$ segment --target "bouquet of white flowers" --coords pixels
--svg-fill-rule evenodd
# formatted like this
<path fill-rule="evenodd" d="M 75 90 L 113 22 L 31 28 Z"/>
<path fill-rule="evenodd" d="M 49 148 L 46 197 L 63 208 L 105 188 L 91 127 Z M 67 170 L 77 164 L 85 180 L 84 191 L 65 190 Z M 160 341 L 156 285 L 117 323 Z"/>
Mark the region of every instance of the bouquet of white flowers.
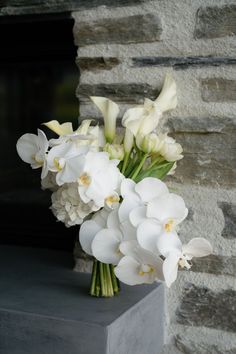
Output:
<path fill-rule="evenodd" d="M 104 127 L 91 126 L 92 120 L 84 120 L 75 131 L 69 122 L 61 124 L 54 120 L 43 124 L 59 136 L 55 139 L 48 139 L 42 130 L 38 130 L 38 135 L 25 134 L 17 141 L 17 152 L 23 161 L 30 164 L 33 169 L 41 168 L 42 188 L 52 190 L 52 213 L 67 226 L 80 225 L 79 240 L 84 251 L 94 257 L 90 294 L 94 296 L 112 296 L 120 291 L 119 280 L 130 285 L 149 283 L 159 280 L 165 281 L 168 287 L 176 280 L 178 268 L 191 268 L 191 258 L 205 256 L 213 252 L 210 244 L 205 238 L 195 238 L 183 246 L 177 233 L 180 223 L 186 218 L 188 211 L 182 198 L 170 191 L 162 180 L 166 175 L 174 173 L 176 162 L 182 158 L 182 147 L 172 138 L 157 131 L 163 113 L 177 106 L 176 85 L 170 74 L 167 73 L 161 93 L 156 100 L 145 99 L 143 104 L 127 110 L 122 119 L 124 133 L 116 134 L 116 122 L 119 111 L 118 105 L 105 97 L 90 97 L 104 117 Z"/>

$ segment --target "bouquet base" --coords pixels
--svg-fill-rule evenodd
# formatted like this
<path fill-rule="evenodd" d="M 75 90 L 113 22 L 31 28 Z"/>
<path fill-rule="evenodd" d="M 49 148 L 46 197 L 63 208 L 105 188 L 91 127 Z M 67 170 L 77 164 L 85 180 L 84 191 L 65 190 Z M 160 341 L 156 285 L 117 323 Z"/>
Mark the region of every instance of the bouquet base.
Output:
<path fill-rule="evenodd" d="M 122 284 L 122 290 L 119 295 L 111 298 L 96 298 L 89 295 L 91 275 L 71 271 L 73 264 L 70 254 L 61 252 L 8 246 L 0 246 L 0 293 L 0 312 L 1 324 L 0 333 L 1 353 L 8 354 L 40 354 L 44 353 L 57 354 L 98 354 L 158 354 L 161 350 L 163 344 L 164 330 L 164 285 L 160 284 L 130 287 Z"/>
<path fill-rule="evenodd" d="M 116 277 L 114 271 L 114 266 L 110 264 L 105 264 L 94 259 L 93 266 L 91 280 L 90 290 L 90 294 L 91 296 L 102 297 L 112 297 L 120 292 L 120 285 L 119 281 Z"/>

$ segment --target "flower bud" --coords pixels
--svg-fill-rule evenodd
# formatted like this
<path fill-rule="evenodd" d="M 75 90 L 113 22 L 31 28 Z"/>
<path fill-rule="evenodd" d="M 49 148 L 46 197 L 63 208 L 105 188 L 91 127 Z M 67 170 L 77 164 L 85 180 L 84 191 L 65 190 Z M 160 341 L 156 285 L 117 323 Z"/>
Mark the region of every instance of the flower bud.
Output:
<path fill-rule="evenodd" d="M 160 153 L 165 159 L 167 161 L 172 162 L 177 161 L 183 158 L 182 152 L 183 152 L 182 146 L 178 143 L 175 142 L 175 139 L 172 138 L 167 136 L 167 133 L 163 138 L 163 144 L 161 148 Z"/>
<path fill-rule="evenodd" d="M 136 143 L 139 149 L 144 152 L 150 154 L 158 153 L 160 150 L 163 144 L 163 140 L 156 134 L 154 133 L 150 133 L 152 134 L 145 135 L 139 134 L 136 138 Z"/>
<path fill-rule="evenodd" d="M 110 159 L 124 160 L 124 149 L 123 145 L 115 144 L 111 144 L 107 143 L 104 147 L 104 151 L 106 151 L 109 155 Z"/>
<path fill-rule="evenodd" d="M 133 133 L 132 133 L 127 127 L 125 131 L 124 144 L 124 150 L 126 154 L 129 154 L 131 151 L 133 147 L 134 139 Z"/>

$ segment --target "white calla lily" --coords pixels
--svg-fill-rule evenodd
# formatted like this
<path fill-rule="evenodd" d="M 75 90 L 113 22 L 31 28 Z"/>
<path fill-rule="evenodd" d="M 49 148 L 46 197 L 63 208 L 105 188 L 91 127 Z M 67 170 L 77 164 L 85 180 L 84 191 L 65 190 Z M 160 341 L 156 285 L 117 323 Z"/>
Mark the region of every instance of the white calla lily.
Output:
<path fill-rule="evenodd" d="M 133 147 L 134 143 L 134 136 L 132 132 L 128 129 L 126 128 L 125 132 L 124 141 L 124 150 L 126 155 L 129 155 Z"/>
<path fill-rule="evenodd" d="M 194 238 L 187 244 L 183 246 L 177 236 L 173 237 L 171 241 L 167 237 L 161 236 L 157 241 L 157 246 L 159 250 L 166 258 L 163 264 L 163 272 L 166 283 L 169 288 L 176 279 L 178 268 L 182 268 L 189 269 L 191 268 L 191 262 L 190 262 L 193 257 L 203 257 L 208 255 L 212 253 L 213 251 L 212 247 L 208 240 L 201 238 Z"/>
<path fill-rule="evenodd" d="M 45 178 L 48 172 L 47 167 L 47 153 L 49 145 L 48 141 L 46 136 L 42 130 L 38 129 L 38 135 L 32 134 L 25 134 L 19 138 L 17 142 L 16 147 L 18 154 L 23 161 L 30 164 L 33 169 L 42 168 L 41 178 Z"/>
<path fill-rule="evenodd" d="M 163 280 L 163 276 L 162 267 L 163 261 L 157 256 L 143 249 L 138 245 L 136 241 L 126 241 L 121 244 L 120 248 L 121 252 L 125 255 L 120 261 L 115 269 L 115 273 L 118 279 L 124 283 L 129 285 L 146 284 L 150 284 L 158 280 Z"/>
<path fill-rule="evenodd" d="M 146 135 L 152 132 L 158 125 L 163 113 L 167 111 L 175 108 L 177 104 L 176 87 L 175 82 L 172 77 L 171 74 L 167 74 L 165 78 L 163 86 L 161 92 L 155 101 L 146 98 L 143 105 L 132 108 L 126 111 L 123 117 L 122 121 L 122 125 L 127 128 L 132 132 L 134 136 L 141 134 Z"/>
<path fill-rule="evenodd" d="M 93 102 L 98 108 L 101 112 L 103 116 L 104 120 L 104 129 L 105 137 L 108 143 L 112 143 L 115 137 L 116 133 L 116 123 L 117 117 L 119 113 L 119 108 L 117 104 L 111 100 L 105 97 L 99 97 L 93 96 L 91 97 L 90 97 Z"/>
<path fill-rule="evenodd" d="M 43 125 L 44 125 L 54 132 L 58 135 L 60 136 L 73 134 L 73 130 L 72 123 L 70 122 L 62 123 L 61 125 L 57 120 L 53 120 L 48 122 L 43 123 Z"/>

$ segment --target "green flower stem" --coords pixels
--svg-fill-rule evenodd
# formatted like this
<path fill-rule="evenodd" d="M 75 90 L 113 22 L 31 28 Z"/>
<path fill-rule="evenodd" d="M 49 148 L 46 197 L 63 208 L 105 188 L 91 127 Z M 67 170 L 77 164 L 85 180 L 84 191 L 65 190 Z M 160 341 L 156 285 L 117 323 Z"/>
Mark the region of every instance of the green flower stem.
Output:
<path fill-rule="evenodd" d="M 127 166 L 130 154 L 131 153 L 125 153 L 124 161 L 123 164 L 121 172 L 123 175 L 125 171 Z"/>
<path fill-rule="evenodd" d="M 144 155 L 141 160 L 138 166 L 135 170 L 131 177 L 131 179 L 133 179 L 134 180 L 137 176 L 141 170 L 148 156 L 148 154 L 144 154 Z"/>
<path fill-rule="evenodd" d="M 101 288 L 101 294 L 102 296 L 106 296 L 106 284 L 104 272 L 103 263 L 99 262 L 99 268 Z"/>
<path fill-rule="evenodd" d="M 90 290 L 90 294 L 91 296 L 102 297 L 112 297 L 120 291 L 119 281 L 116 277 L 114 271 L 114 266 L 110 264 L 105 264 L 96 260 L 94 260 L 92 272 Z"/>
<path fill-rule="evenodd" d="M 95 293 L 97 297 L 99 297 L 101 293 L 101 289 L 100 274 L 98 268 L 97 271 L 96 280 Z"/>
<path fill-rule="evenodd" d="M 110 265 L 110 271 L 112 283 L 114 294 L 117 294 L 119 291 L 119 285 L 118 280 L 115 275 L 114 270 L 114 266 L 112 265 Z"/>
<path fill-rule="evenodd" d="M 96 296 L 95 289 L 97 274 L 98 265 L 98 261 L 96 259 L 93 263 L 92 276 L 91 280 L 90 293 L 92 296 Z"/>
<path fill-rule="evenodd" d="M 154 160 L 148 167 L 148 169 L 150 169 L 157 164 L 165 160 L 164 159 L 160 154 L 155 160 L 154 158 Z"/>

